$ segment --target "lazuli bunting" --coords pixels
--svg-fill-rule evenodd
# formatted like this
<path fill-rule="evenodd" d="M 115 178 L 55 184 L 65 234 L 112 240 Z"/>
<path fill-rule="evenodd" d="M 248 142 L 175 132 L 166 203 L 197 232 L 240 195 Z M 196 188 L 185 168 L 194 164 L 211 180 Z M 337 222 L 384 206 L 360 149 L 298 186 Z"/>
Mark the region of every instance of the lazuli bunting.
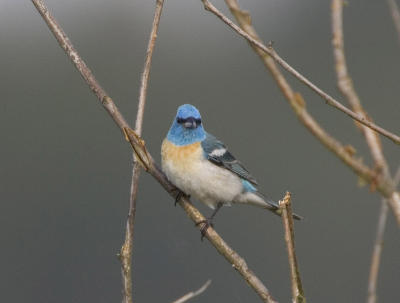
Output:
<path fill-rule="evenodd" d="M 240 162 L 229 152 L 224 144 L 215 137 L 204 130 L 200 113 L 193 105 L 185 104 L 178 108 L 176 116 L 168 133 L 162 144 L 161 152 L 162 158 L 162 168 L 169 180 L 188 196 L 192 196 L 205 204 L 214 210 L 212 214 L 204 223 L 202 230 L 203 235 L 217 212 L 222 206 L 237 203 L 249 204 L 270 210 L 277 215 L 281 215 L 279 205 L 265 198 L 256 188 L 257 182 Z M 294 219 L 301 219 L 299 215 L 293 214 Z"/>

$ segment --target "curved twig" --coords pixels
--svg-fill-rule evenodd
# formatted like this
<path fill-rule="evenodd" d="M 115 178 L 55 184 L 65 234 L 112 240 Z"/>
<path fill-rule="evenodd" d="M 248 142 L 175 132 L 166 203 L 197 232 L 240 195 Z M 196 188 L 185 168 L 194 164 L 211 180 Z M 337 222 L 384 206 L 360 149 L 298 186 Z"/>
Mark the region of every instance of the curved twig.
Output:
<path fill-rule="evenodd" d="M 186 302 L 191 299 L 201 294 L 208 288 L 211 283 L 211 280 L 208 280 L 202 287 L 195 291 L 190 292 L 186 294 L 180 298 L 176 300 L 173 302 L 171 303 L 182 303 Z"/>

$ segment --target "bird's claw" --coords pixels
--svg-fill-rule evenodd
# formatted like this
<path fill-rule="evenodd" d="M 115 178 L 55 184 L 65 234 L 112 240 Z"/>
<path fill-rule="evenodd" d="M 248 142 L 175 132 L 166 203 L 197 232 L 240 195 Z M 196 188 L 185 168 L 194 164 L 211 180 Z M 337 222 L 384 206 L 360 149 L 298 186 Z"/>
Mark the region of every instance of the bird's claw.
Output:
<path fill-rule="evenodd" d="M 190 195 L 188 195 L 179 189 L 177 187 L 176 192 L 177 190 L 177 196 L 176 194 L 174 206 L 176 206 L 176 205 L 182 197 L 185 197 L 189 199 L 190 197 Z"/>
<path fill-rule="evenodd" d="M 202 242 L 204 238 L 209 227 L 211 227 L 213 228 L 214 226 L 211 218 L 207 218 L 207 219 L 199 221 L 200 222 L 195 223 L 196 226 L 199 226 L 201 223 L 202 225 L 200 229 L 201 235 L 201 240 Z"/>

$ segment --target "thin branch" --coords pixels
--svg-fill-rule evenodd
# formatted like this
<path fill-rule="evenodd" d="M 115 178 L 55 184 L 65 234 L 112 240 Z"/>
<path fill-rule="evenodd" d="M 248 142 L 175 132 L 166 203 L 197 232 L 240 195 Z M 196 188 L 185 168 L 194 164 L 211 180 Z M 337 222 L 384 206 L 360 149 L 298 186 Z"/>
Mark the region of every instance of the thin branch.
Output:
<path fill-rule="evenodd" d="M 123 303 L 132 303 L 133 299 L 132 288 L 133 288 L 132 269 L 132 260 L 134 240 L 134 227 L 136 210 L 136 206 L 138 187 L 138 182 L 140 174 L 140 166 L 133 153 L 133 165 L 130 192 L 130 199 L 128 215 L 126 227 L 125 240 L 121 248 L 119 256 L 121 263 L 121 270 L 123 285 Z M 144 112 L 146 102 L 147 90 L 148 85 L 153 52 L 157 35 L 158 28 L 163 6 L 164 0 L 157 0 L 155 10 L 151 31 L 145 58 L 144 71 L 142 75 L 137 113 L 136 117 L 135 130 L 138 135 L 141 135 L 142 131 Z"/>
<path fill-rule="evenodd" d="M 400 42 L 400 13 L 399 8 L 395 0 L 387 0 L 391 15 L 395 26 L 398 37 L 398 41 Z"/>
<path fill-rule="evenodd" d="M 377 303 L 377 285 L 380 263 L 383 248 L 384 240 L 384 236 L 387 219 L 388 209 L 387 202 L 384 198 L 381 203 L 381 207 L 378 221 L 376 234 L 371 262 L 368 284 L 367 303 Z M 394 180 L 396 187 L 400 182 L 400 167 L 399 167 L 395 176 Z"/>
<path fill-rule="evenodd" d="M 279 201 L 279 206 L 282 212 L 282 220 L 285 232 L 285 240 L 287 248 L 290 268 L 292 290 L 292 294 L 293 302 L 297 303 L 301 303 L 306 302 L 298 265 L 295 249 L 294 236 L 294 229 L 293 216 L 291 204 L 291 193 L 287 191 L 283 199 Z"/>
<path fill-rule="evenodd" d="M 338 87 L 343 96 L 347 99 L 353 110 L 355 112 L 366 119 L 371 120 L 363 108 L 359 97 L 353 85 L 353 82 L 348 72 L 344 49 L 343 26 L 343 19 L 342 15 L 343 9 L 343 0 L 332 0 L 332 31 L 333 35 L 332 44 L 334 52 L 335 65 L 338 82 Z M 386 177 L 390 178 L 388 166 L 382 151 L 382 146 L 378 136 L 371 129 L 361 125 L 356 124 L 361 130 L 365 137 L 373 158 L 379 170 L 383 170 Z"/>
<path fill-rule="evenodd" d="M 336 72 L 338 80 L 338 88 L 348 101 L 355 112 L 367 118 L 368 116 L 361 104 L 358 94 L 357 94 L 347 68 L 344 46 L 343 21 L 343 0 L 332 0 L 332 29 L 333 37 L 332 42 L 334 53 L 334 57 L 336 64 Z M 379 217 L 377 227 L 376 237 L 371 262 L 368 289 L 367 303 L 375 303 L 377 299 L 376 291 L 377 287 L 377 282 L 382 251 L 383 247 L 384 234 L 387 220 L 388 210 L 387 200 L 382 199 Z M 368 145 L 377 168 L 378 172 L 382 174 L 386 179 L 391 180 L 389 168 L 383 153 L 382 145 L 377 134 L 370 129 L 364 126 L 356 124 L 362 132 Z M 388 203 L 393 203 L 393 198 Z M 396 185 L 396 181 L 392 182 Z"/>
<path fill-rule="evenodd" d="M 292 67 L 282 58 L 277 53 L 271 46 L 266 46 L 258 39 L 254 38 L 243 30 L 224 15 L 212 4 L 207 0 L 200 0 L 203 2 L 205 9 L 215 14 L 220 19 L 240 35 L 260 49 L 272 57 L 275 61 L 296 78 L 315 92 L 324 99 L 326 103 L 348 115 L 352 118 L 374 130 L 397 144 L 400 144 L 400 137 L 386 130 L 354 112 L 349 109 L 336 100 L 331 96 L 318 87 Z"/>
<path fill-rule="evenodd" d="M 31 0 L 43 18 L 61 46 L 65 51 L 92 90 L 99 99 L 106 110 L 130 142 L 139 161 L 146 171 L 150 173 L 175 200 L 177 190 L 175 186 L 170 182 L 156 164 L 151 156 L 145 148 L 144 141 L 131 130 L 128 124 L 111 98 L 106 94 L 78 54 L 61 28 L 52 16 L 44 4 L 42 0 Z M 260 280 L 248 267 L 246 261 L 231 248 L 219 235 L 212 227 L 208 227 L 205 236 L 217 250 L 239 273 L 247 283 L 259 296 L 265 302 L 276 302 L 265 286 Z M 196 223 L 206 219 L 191 203 L 189 199 L 182 197 L 178 202 L 191 220 Z M 201 225 L 197 226 L 200 230 Z"/>
<path fill-rule="evenodd" d="M 195 291 L 190 292 L 178 299 L 172 302 L 173 303 L 182 303 L 186 302 L 191 299 L 201 294 L 208 288 L 211 283 L 211 280 L 208 280 L 202 287 Z"/>
<path fill-rule="evenodd" d="M 327 148 L 332 152 L 364 181 L 375 186 L 378 191 L 385 197 L 392 200 L 391 205 L 393 212 L 398 223 L 400 226 L 400 197 L 399 193 L 395 191 L 392 182 L 384 178 L 377 178 L 376 172 L 364 164 L 360 158 L 355 157 L 355 150 L 352 146 L 344 145 L 327 133 L 319 124 L 307 110 L 305 101 L 299 93 L 293 91 L 293 90 L 275 63 L 272 57 L 270 56 L 254 44 L 249 42 L 250 45 L 259 56 L 265 66 L 271 73 L 273 78 L 292 108 L 300 122 Z M 255 40 L 261 41 L 257 33 L 251 23 L 251 19 L 249 14 L 240 8 L 236 0 L 225 0 L 225 1 L 231 12 L 235 17 L 245 32 Z"/>
<path fill-rule="evenodd" d="M 381 203 L 380 213 L 377 225 L 377 230 L 376 235 L 371 262 L 369 277 L 368 286 L 368 292 L 367 303 L 374 303 L 377 301 L 377 297 L 376 293 L 377 289 L 377 284 L 379 269 L 380 265 L 381 255 L 383 248 L 384 234 L 387 220 L 388 208 L 387 202 L 383 200 Z"/>

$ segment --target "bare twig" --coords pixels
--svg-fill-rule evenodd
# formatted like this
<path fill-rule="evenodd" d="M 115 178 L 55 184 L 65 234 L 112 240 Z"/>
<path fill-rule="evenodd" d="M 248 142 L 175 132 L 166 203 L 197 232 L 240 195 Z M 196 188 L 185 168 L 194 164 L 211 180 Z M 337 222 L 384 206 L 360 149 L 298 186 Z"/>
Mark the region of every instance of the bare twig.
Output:
<path fill-rule="evenodd" d="M 298 303 L 305 303 L 306 301 L 304 294 L 296 255 L 295 251 L 294 234 L 294 229 L 293 216 L 291 204 L 291 193 L 287 191 L 283 199 L 279 201 L 279 206 L 282 211 L 282 220 L 285 232 L 285 240 L 287 248 L 290 268 L 292 290 L 292 294 L 293 302 Z"/>
<path fill-rule="evenodd" d="M 363 108 L 353 85 L 352 79 L 348 73 L 344 49 L 343 26 L 342 16 L 343 8 L 343 0 L 332 0 L 332 29 L 333 37 L 332 42 L 334 53 L 336 72 L 338 80 L 338 88 L 348 101 L 351 106 L 353 111 L 369 120 L 371 120 Z M 379 170 L 384 170 L 384 174 L 388 174 L 388 166 L 382 151 L 381 143 L 377 134 L 367 127 L 357 124 L 360 128 L 365 137 L 373 158 Z"/>
<path fill-rule="evenodd" d="M 373 251 L 371 262 L 368 286 L 367 303 L 375 303 L 377 299 L 376 290 L 377 292 L 377 284 L 381 255 L 383 248 L 384 235 L 386 224 L 388 211 L 388 207 L 387 202 L 383 200 L 381 203 L 381 207 L 378 221 L 377 225 L 377 229 Z"/>
<path fill-rule="evenodd" d="M 383 248 L 384 240 L 384 236 L 387 218 L 388 210 L 387 202 L 384 198 L 381 203 L 381 207 L 378 221 L 376 234 L 371 262 L 368 284 L 367 303 L 377 303 L 377 284 L 380 264 L 381 256 Z M 400 167 L 399 167 L 395 176 L 394 180 L 396 187 L 400 182 Z"/>
<path fill-rule="evenodd" d="M 362 179 L 369 184 L 373 184 L 380 193 L 385 197 L 392 200 L 391 206 L 396 219 L 400 226 L 400 198 L 399 193 L 395 191 L 392 183 L 385 178 L 377 178 L 376 172 L 364 164 L 361 159 L 355 157 L 355 149 L 351 146 L 345 146 L 326 132 L 318 123 L 307 110 L 305 101 L 299 93 L 294 92 L 274 61 L 269 55 L 254 44 L 249 42 L 254 51 L 258 54 L 265 66 L 271 73 L 278 86 L 287 100 L 300 121 L 323 145 L 331 151 L 343 162 L 350 168 Z M 240 8 L 236 0 L 225 0 L 230 10 L 238 21 L 243 30 L 255 40 L 261 41 L 251 23 L 251 19 L 249 14 Z"/>
<path fill-rule="evenodd" d="M 139 162 L 162 186 L 173 198 L 175 198 L 177 189 L 166 177 L 158 167 L 149 153 L 145 149 L 143 140 L 132 131 L 128 124 L 113 101 L 100 86 L 94 76 L 82 60 L 61 28 L 50 13 L 42 0 L 31 0 L 43 18 L 61 46 L 65 51 L 92 90 L 99 99 L 104 107 L 129 141 L 134 149 L 136 156 L 140 158 Z M 252 271 L 248 267 L 246 261 L 231 248 L 219 235 L 212 227 L 209 227 L 205 236 L 217 250 L 240 274 L 247 283 L 259 296 L 265 302 L 276 302 L 271 295 L 266 287 Z M 191 220 L 196 223 L 206 219 L 191 203 L 189 199 L 182 197 L 178 203 L 183 209 Z M 197 228 L 201 228 L 200 224 Z"/>
<path fill-rule="evenodd" d="M 334 56 L 336 64 L 336 72 L 338 80 L 338 85 L 339 89 L 349 102 L 355 112 L 367 118 L 369 117 L 363 108 L 354 87 L 350 76 L 348 73 L 344 48 L 343 21 L 343 0 L 332 0 L 332 30 L 333 36 L 332 43 L 334 52 Z M 376 293 L 378 275 L 384 236 L 385 227 L 387 221 L 388 207 L 387 203 L 395 203 L 393 199 L 387 200 L 382 198 L 379 217 L 377 227 L 376 237 L 371 262 L 368 289 L 367 303 L 375 303 L 377 298 Z M 391 180 L 389 168 L 386 160 L 384 156 L 380 139 L 377 134 L 365 126 L 356 124 L 362 132 L 368 145 L 375 163 L 378 173 L 383 175 L 386 179 Z M 392 181 L 396 187 L 396 182 Z"/>
<path fill-rule="evenodd" d="M 215 14 L 220 19 L 240 35 L 249 41 L 249 42 L 269 55 L 280 65 L 292 75 L 311 89 L 324 99 L 326 103 L 348 115 L 352 118 L 374 130 L 397 144 L 400 144 L 400 138 L 399 136 L 388 131 L 368 120 L 364 117 L 352 111 L 343 105 L 310 81 L 291 66 L 282 58 L 277 53 L 271 46 L 266 46 L 258 39 L 253 38 L 252 36 L 235 24 L 223 14 L 212 4 L 207 0 L 200 0 L 203 2 L 205 9 Z"/>
<path fill-rule="evenodd" d="M 400 13 L 399 8 L 395 0 L 387 0 L 392 18 L 397 32 L 398 38 L 399 43 L 400 41 Z"/>
<path fill-rule="evenodd" d="M 205 291 L 209 286 L 211 284 L 211 280 L 208 280 L 202 287 L 195 291 L 190 292 L 186 294 L 180 298 L 172 302 L 173 303 L 182 303 L 186 302 L 191 299 L 199 295 Z"/>
<path fill-rule="evenodd" d="M 138 189 L 138 182 L 140 174 L 140 166 L 133 153 L 133 165 L 130 192 L 130 201 L 126 229 L 125 240 L 120 251 L 121 270 L 123 285 L 123 303 L 132 303 L 133 299 L 132 288 L 133 288 L 132 271 L 132 258 L 133 250 L 134 228 L 136 208 L 136 200 Z M 142 75 L 136 119 L 135 128 L 136 133 L 140 136 L 142 131 L 144 112 L 146 102 L 147 90 L 149 79 L 152 56 L 155 45 L 159 23 L 162 11 L 164 0 L 157 0 L 155 10 L 152 27 L 145 58 L 144 71 Z"/>

